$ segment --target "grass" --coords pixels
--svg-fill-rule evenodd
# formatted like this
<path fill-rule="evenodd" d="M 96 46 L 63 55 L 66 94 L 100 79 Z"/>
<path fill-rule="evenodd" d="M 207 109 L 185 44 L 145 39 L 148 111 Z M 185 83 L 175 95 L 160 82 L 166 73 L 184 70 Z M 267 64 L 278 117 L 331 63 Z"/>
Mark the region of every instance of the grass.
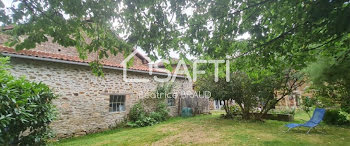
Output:
<path fill-rule="evenodd" d="M 257 122 L 222 119 L 220 117 L 221 112 L 215 112 L 211 115 L 203 115 L 190 118 L 183 118 L 179 117 L 173 118 L 163 123 L 148 127 L 138 128 L 122 128 L 75 138 L 66 139 L 53 143 L 49 143 L 49 145 L 61 145 L 65 146 L 78 145 L 202 145 L 206 144 L 213 145 L 350 145 L 350 127 L 345 127 L 331 126 L 323 124 L 310 132 L 310 134 L 306 134 L 307 128 L 294 129 L 287 133 L 283 132 L 288 129 L 283 126 L 289 122 L 285 122 L 269 120 L 265 122 Z M 306 114 L 298 111 L 295 117 L 295 122 L 300 123 L 304 122 L 310 118 Z"/>

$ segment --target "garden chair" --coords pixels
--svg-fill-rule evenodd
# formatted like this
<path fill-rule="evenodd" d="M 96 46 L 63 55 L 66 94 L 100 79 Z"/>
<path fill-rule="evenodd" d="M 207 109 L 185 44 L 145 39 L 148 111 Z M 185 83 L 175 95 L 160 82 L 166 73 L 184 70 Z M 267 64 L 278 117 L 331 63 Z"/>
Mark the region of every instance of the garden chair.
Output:
<path fill-rule="evenodd" d="M 321 122 L 323 118 L 325 113 L 325 109 L 320 108 L 316 108 L 313 114 L 313 115 L 310 120 L 303 124 L 299 124 L 295 123 L 287 124 L 286 127 L 290 128 L 285 132 L 287 132 L 291 129 L 293 128 L 302 126 L 303 127 L 310 127 L 308 131 L 307 130 L 307 134 L 309 134 L 310 130 L 315 127 Z"/>

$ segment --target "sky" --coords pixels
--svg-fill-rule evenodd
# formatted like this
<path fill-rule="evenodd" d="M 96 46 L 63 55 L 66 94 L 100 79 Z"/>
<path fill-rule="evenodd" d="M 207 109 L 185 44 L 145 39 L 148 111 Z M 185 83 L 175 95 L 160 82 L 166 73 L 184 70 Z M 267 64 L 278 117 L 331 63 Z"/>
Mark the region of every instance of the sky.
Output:
<path fill-rule="evenodd" d="M 5 7 L 11 7 L 11 3 L 12 5 L 13 0 L 0 0 L 4 3 Z M 236 39 L 240 40 L 241 39 L 247 39 L 251 36 L 247 33 L 246 33 L 242 35 L 237 37 Z M 177 58 L 179 58 L 179 54 L 175 52 L 171 51 L 168 53 L 170 53 L 170 57 Z M 147 55 L 140 47 L 136 47 L 138 52 L 139 52 L 145 56 L 147 56 Z M 186 56 L 190 59 L 192 59 L 195 57 L 191 56 Z"/>
<path fill-rule="evenodd" d="M 13 0 L 1 0 L 4 4 L 6 7 L 10 7 Z"/>

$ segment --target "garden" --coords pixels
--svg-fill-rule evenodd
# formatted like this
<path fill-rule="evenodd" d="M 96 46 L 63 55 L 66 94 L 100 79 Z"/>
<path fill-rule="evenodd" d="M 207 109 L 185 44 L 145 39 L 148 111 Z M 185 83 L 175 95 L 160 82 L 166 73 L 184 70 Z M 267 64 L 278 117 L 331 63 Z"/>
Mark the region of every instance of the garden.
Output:
<path fill-rule="evenodd" d="M 76 56 L 66 57 L 70 51 L 59 60 L 56 54 L 39 58 L 43 60 L 58 60 L 62 63 L 75 58 L 70 64 L 90 66 L 90 74 L 97 78 L 104 78 L 105 59 L 122 54 L 124 58 L 139 50 L 149 57 L 141 61 L 132 59 L 123 66 L 119 64 L 115 66 L 121 75 L 121 70 L 132 66 L 134 62 L 148 65 L 164 59 L 168 61 L 163 62 L 165 73 L 176 73 L 177 70 L 172 67 L 174 58 L 178 58 L 187 72 L 184 80 L 191 83 L 191 90 L 211 93 L 210 100 L 223 101 L 223 109 L 204 115 L 195 115 L 196 111 L 187 107 L 188 117 L 171 117 L 164 99 L 154 99 L 147 101 L 137 101 L 119 123 L 102 132 L 90 133 L 86 136 L 61 139 L 56 137 L 50 126 L 59 116 L 58 110 L 53 103 L 59 96 L 47 85 L 41 82 L 34 82 L 24 77 L 16 77 L 10 68 L 10 58 L 0 56 L 0 145 L 202 145 L 206 144 L 213 145 L 350 145 L 350 0 L 307 0 L 303 1 L 287 0 L 161 0 L 154 1 L 140 0 L 97 1 L 93 0 L 64 0 L 60 1 L 44 0 L 39 1 L 33 0 L 12 1 L 2 0 L 0 4 L 0 16 L 1 34 L 7 35 L 6 42 L 1 38 L 2 55 L 9 55 L 8 48 L 17 51 L 26 51 L 39 48 L 41 44 L 50 41 L 66 48 L 75 49 Z M 284 105 L 284 108 L 277 108 L 286 100 L 294 98 L 292 94 L 303 92 L 298 100 L 301 104 L 297 106 Z M 112 104 L 108 104 L 112 110 L 125 112 L 125 96 Z M 171 93 L 172 84 L 160 83 L 154 92 Z M 137 73 L 151 73 L 160 68 L 148 68 L 143 65 Z M 40 53 L 34 53 L 29 56 L 15 53 L 11 56 L 29 58 L 38 58 Z M 54 48 L 55 53 L 64 51 Z M 86 115 L 101 115 L 102 112 Z M 147 107 L 152 104 L 152 108 Z"/>
<path fill-rule="evenodd" d="M 147 127 L 137 128 L 122 128 L 111 130 L 104 132 L 81 137 L 67 139 L 56 142 L 49 143 L 49 145 L 55 145 L 60 146 L 69 145 L 349 145 L 350 133 L 350 126 L 339 126 L 329 125 L 322 123 L 308 134 L 306 134 L 308 128 L 303 128 L 303 127 L 286 132 L 288 128 L 284 126 L 290 122 L 270 120 L 264 122 L 246 121 L 231 119 L 224 119 L 219 116 L 226 112 L 222 111 L 217 111 L 210 115 L 202 115 L 194 117 L 184 118 L 178 117 L 172 118 L 159 124 Z M 309 116 L 303 111 L 296 111 L 295 116 L 295 123 L 302 123 L 309 120 Z"/>

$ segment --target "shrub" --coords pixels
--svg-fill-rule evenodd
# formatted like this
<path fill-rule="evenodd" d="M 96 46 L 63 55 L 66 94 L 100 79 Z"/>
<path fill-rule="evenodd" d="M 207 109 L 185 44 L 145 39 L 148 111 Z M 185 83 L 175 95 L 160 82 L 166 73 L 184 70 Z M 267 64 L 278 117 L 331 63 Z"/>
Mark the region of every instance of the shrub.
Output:
<path fill-rule="evenodd" d="M 128 116 L 129 120 L 133 122 L 135 122 L 145 116 L 146 113 L 141 103 L 138 103 L 136 104 L 131 108 L 129 113 Z"/>
<path fill-rule="evenodd" d="M 155 95 L 163 95 L 159 97 L 161 98 L 152 98 L 144 99 L 140 102 L 134 105 L 131 109 L 128 116 L 130 122 L 127 123 L 128 126 L 135 127 L 141 127 L 150 126 L 166 120 L 170 117 L 169 113 L 165 99 L 166 99 L 164 95 L 171 93 L 173 86 L 172 84 L 161 84 L 163 85 L 158 85 L 155 91 L 154 90 Z M 148 110 L 146 113 L 144 106 L 143 108 L 144 102 L 146 102 L 146 105 L 150 105 L 156 109 L 152 108 L 150 112 L 148 108 Z"/>
<path fill-rule="evenodd" d="M 316 102 L 316 98 L 311 98 L 307 96 L 305 97 L 303 97 L 302 107 L 303 111 L 304 111 L 309 115 L 307 116 L 311 117 L 312 107 L 315 106 Z"/>
<path fill-rule="evenodd" d="M 345 125 L 350 123 L 347 117 L 348 117 L 348 114 L 344 112 L 339 109 L 333 109 L 331 110 L 327 110 L 324 117 L 323 121 L 328 124 L 335 125 Z"/>
<path fill-rule="evenodd" d="M 7 71 L 8 67 L 8 58 L 0 58 L 0 130 L 0 143 L 4 145 L 37 145 L 44 144 L 46 140 L 50 134 L 48 125 L 54 120 L 56 114 L 55 113 L 54 107 L 51 102 L 56 97 L 46 84 L 40 83 L 31 82 L 25 79 L 24 77 L 17 79 L 14 77 Z"/>
<path fill-rule="evenodd" d="M 165 120 L 169 118 L 169 115 L 167 107 L 165 103 L 163 102 L 159 102 L 154 112 L 146 113 L 142 104 L 140 103 L 135 104 L 131 109 L 129 114 L 129 118 L 130 122 L 127 123 L 128 126 L 133 127 L 140 127 L 151 126 Z"/>
<path fill-rule="evenodd" d="M 286 114 L 295 115 L 296 109 L 294 108 L 289 108 L 285 110 L 283 114 Z"/>
<path fill-rule="evenodd" d="M 163 119 L 162 114 L 161 114 L 157 112 L 152 112 L 149 114 L 150 118 L 156 119 L 154 120 L 158 121 L 163 121 Z"/>
<path fill-rule="evenodd" d="M 242 112 L 239 106 L 237 105 L 232 105 L 234 106 L 230 106 L 229 109 L 231 112 L 231 113 L 235 114 L 239 114 L 242 113 Z"/>
<path fill-rule="evenodd" d="M 136 126 L 139 127 L 151 126 L 158 123 L 156 120 L 150 117 L 146 116 L 143 117 L 135 122 Z"/>
<path fill-rule="evenodd" d="M 167 107 L 167 106 L 168 105 L 163 102 L 159 102 L 157 105 L 155 112 L 159 114 L 161 117 L 159 120 L 159 121 L 163 121 L 167 120 L 170 116 L 169 115 L 169 111 Z"/>
<path fill-rule="evenodd" d="M 151 126 L 160 122 L 155 118 L 160 118 L 157 116 L 160 116 L 159 113 L 157 113 L 153 112 L 155 113 L 148 115 L 150 116 L 146 115 L 142 115 L 135 121 L 131 121 L 127 123 L 128 126 L 133 127 L 140 127 Z"/>

